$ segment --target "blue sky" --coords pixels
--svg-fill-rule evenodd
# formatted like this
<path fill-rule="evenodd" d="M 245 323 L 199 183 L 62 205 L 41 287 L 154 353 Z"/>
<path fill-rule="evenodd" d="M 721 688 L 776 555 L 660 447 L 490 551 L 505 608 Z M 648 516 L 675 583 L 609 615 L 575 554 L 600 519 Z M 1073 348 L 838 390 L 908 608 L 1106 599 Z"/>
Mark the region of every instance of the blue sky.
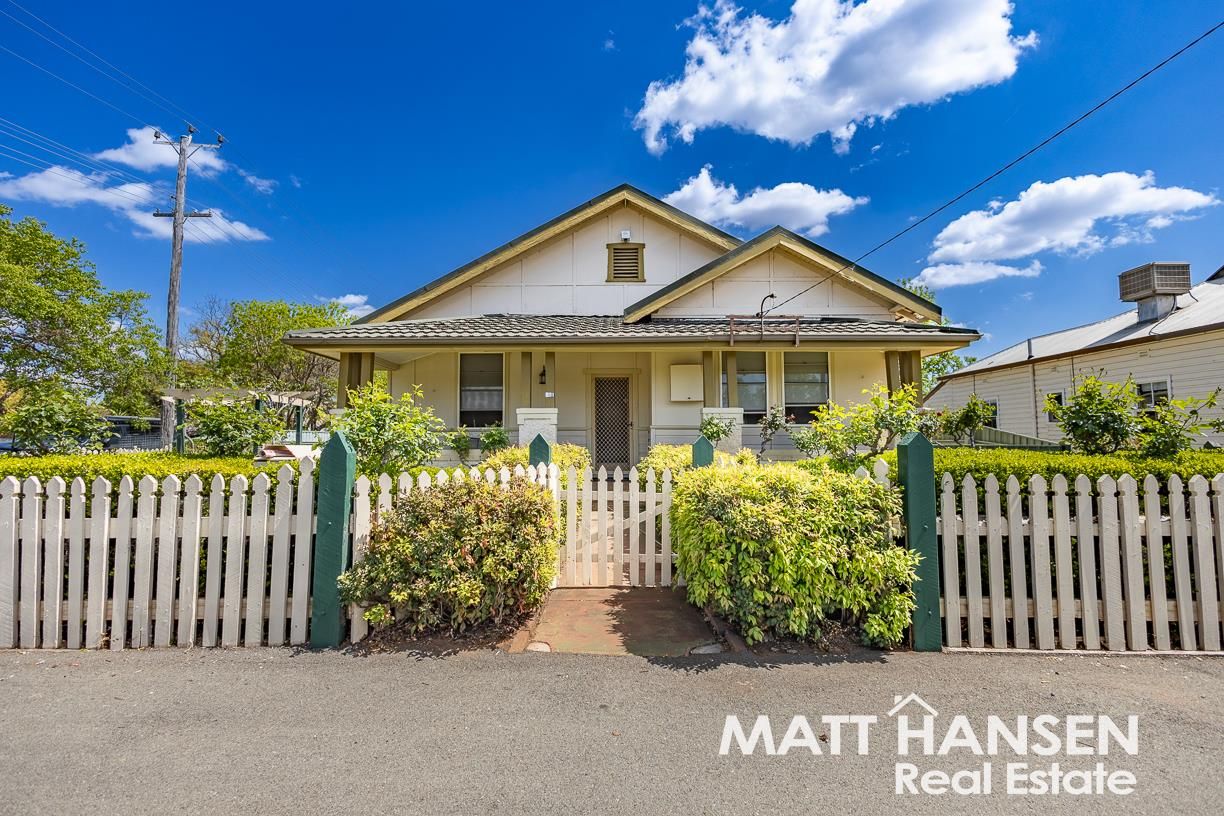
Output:
<path fill-rule="evenodd" d="M 217 162 L 198 155 L 187 193 L 193 205 L 217 209 L 227 223 L 196 226 L 184 260 L 183 303 L 189 311 L 210 298 L 347 298 L 353 306 L 381 304 L 625 180 L 748 237 L 779 221 L 852 258 L 998 167 L 1220 19 L 1220 5 L 1208 0 L 1169 2 L 914 0 L 887 14 L 891 2 L 748 2 L 699 11 L 697 2 L 466 4 L 293 5 L 292 11 L 260 3 L 173 6 L 19 3 L 168 101 L 126 89 L 17 23 L 18 19 L 87 60 L 94 59 L 10 3 L 1 1 L 0 44 L 111 104 L 112 108 L 0 49 L 5 86 L 0 128 L 0 201 L 84 241 L 106 285 L 150 292 L 150 313 L 163 320 L 169 245 L 146 211 L 168 204 L 174 169 L 148 147 L 143 125 L 181 130 L 180 108 L 227 136 Z M 1149 260 L 1189 260 L 1197 282 L 1224 263 L 1224 176 L 1219 137 L 1224 128 L 1224 34 L 1223 30 L 1051 146 L 864 263 L 889 279 L 924 275 L 951 319 L 988 333 L 972 352 L 981 355 L 1028 336 L 1117 313 L 1116 273 Z M 124 175 L 86 174 L 79 153 L 100 156 Z M 29 130 L 63 144 L 57 157 Z"/>

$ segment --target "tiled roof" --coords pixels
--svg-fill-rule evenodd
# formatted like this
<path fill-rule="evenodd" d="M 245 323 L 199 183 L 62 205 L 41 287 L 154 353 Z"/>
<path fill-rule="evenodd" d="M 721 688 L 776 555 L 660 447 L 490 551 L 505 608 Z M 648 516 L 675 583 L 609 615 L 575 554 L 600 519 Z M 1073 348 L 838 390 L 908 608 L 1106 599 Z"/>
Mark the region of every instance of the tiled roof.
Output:
<path fill-rule="evenodd" d="M 510 342 L 546 341 L 555 343 L 605 341 L 672 341 L 695 340 L 727 341 L 730 335 L 728 318 L 722 317 L 698 318 L 654 318 L 627 325 L 620 316 L 488 314 L 480 316 L 446 319 L 410 320 L 296 331 L 287 334 L 286 343 L 306 346 L 343 344 L 431 344 L 493 341 Z M 953 336 L 976 340 L 978 333 L 970 329 L 894 321 L 875 321 L 851 318 L 804 318 L 799 321 L 800 339 L 896 339 Z M 795 319 L 768 319 L 763 331 L 768 340 L 785 341 L 795 338 Z M 736 338 L 749 342 L 760 339 L 760 323 L 751 319 L 737 319 Z"/>

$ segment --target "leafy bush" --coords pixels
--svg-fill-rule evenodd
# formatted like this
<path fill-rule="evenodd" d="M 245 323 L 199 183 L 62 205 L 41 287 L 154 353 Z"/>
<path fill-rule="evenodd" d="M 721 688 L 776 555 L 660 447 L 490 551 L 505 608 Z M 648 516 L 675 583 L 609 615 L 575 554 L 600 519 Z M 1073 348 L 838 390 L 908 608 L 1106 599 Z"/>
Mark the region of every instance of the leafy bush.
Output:
<path fill-rule="evenodd" d="M 33 475 L 44 482 L 57 475 L 67 482 L 80 476 L 87 485 L 100 476 L 117 485 L 123 475 L 130 475 L 136 483 L 145 475 L 151 475 L 160 481 L 171 474 L 184 480 L 193 473 L 199 475 L 207 486 L 215 474 L 221 474 L 227 482 L 235 475 L 244 475 L 251 479 L 261 471 L 273 475 L 285 462 L 255 463 L 248 457 L 213 457 L 175 454 L 164 452 L 143 452 L 139 453 L 111 453 L 33 456 L 0 456 L 0 478 L 11 475 L 21 480 Z M 289 462 L 295 469 L 297 463 Z"/>
<path fill-rule="evenodd" d="M 454 635 L 480 623 L 510 621 L 534 610 L 542 603 L 554 574 L 559 540 L 559 525 L 549 490 L 520 478 L 511 480 L 510 489 L 471 480 L 453 482 L 400 500 L 372 526 L 366 557 L 338 578 L 342 600 L 367 606 L 366 618 L 377 625 L 395 620 L 412 633 L 444 630 Z"/>
<path fill-rule="evenodd" d="M 591 465 L 590 451 L 584 446 L 567 443 L 558 443 L 552 447 L 552 463 L 557 465 L 563 475 L 571 465 L 579 472 Z M 516 466 L 521 465 L 525 468 L 529 465 L 529 446 L 521 445 L 501 449 L 484 460 L 480 465 L 481 469 L 488 468 L 500 470 L 503 466 L 513 471 Z"/>
<path fill-rule="evenodd" d="M 890 519 L 901 510 L 897 494 L 869 480 L 856 478 L 825 468 L 817 473 L 784 464 L 735 468 L 704 468 L 686 471 L 675 488 L 671 514 L 679 572 L 685 577 L 689 601 L 727 618 L 753 644 L 770 635 L 818 639 L 823 622 L 836 615 L 859 626 L 866 643 L 892 645 L 903 639 L 915 604 L 911 589 L 919 556 L 893 542 Z"/>
<path fill-rule="evenodd" d="M 509 435 L 505 428 L 498 422 L 483 431 L 480 437 L 480 448 L 483 453 L 488 455 L 509 447 Z"/>
<path fill-rule="evenodd" d="M 1064 404 L 1057 401 L 1056 395 L 1047 395 L 1044 408 L 1059 425 L 1075 452 L 1090 454 L 1110 454 L 1127 447 L 1138 428 L 1137 412 L 1141 402 L 1132 380 L 1128 378 L 1125 383 L 1110 383 L 1090 374 L 1080 380 Z"/>
<path fill-rule="evenodd" d="M 1202 412 L 1216 408 L 1221 390 L 1218 388 L 1205 398 L 1201 399 L 1193 397 L 1160 401 L 1138 417 L 1137 446 L 1140 453 L 1145 456 L 1162 458 L 1175 456 L 1190 449 L 1195 438 L 1201 436 L 1208 430 L 1219 432 L 1224 431 L 1224 419 L 1206 419 Z"/>
<path fill-rule="evenodd" d="M 782 407 L 774 405 L 768 408 L 758 422 L 761 443 L 759 453 L 763 454 L 778 433 L 786 428 L 788 420 Z"/>
<path fill-rule="evenodd" d="M 654 468 L 657 479 L 661 479 L 663 470 L 670 469 L 674 480 L 680 473 L 692 468 L 692 445 L 655 444 L 637 464 L 639 481 L 644 487 L 649 469 Z M 740 465 L 757 465 L 758 456 L 751 450 L 744 448 L 734 454 L 715 450 L 715 464 L 723 466 Z"/>
<path fill-rule="evenodd" d="M 939 417 L 940 430 L 958 443 L 974 446 L 976 433 L 984 427 L 996 414 L 996 408 L 973 392 L 969 397 L 965 405 L 958 409 L 950 409 L 942 413 Z"/>
<path fill-rule="evenodd" d="M 273 408 L 257 407 L 253 400 L 221 400 L 197 399 L 186 403 L 186 421 L 184 430 L 188 447 L 192 452 L 217 457 L 229 457 L 250 456 L 256 446 L 275 440 L 284 427 L 284 420 Z"/>
<path fill-rule="evenodd" d="M 447 437 L 447 444 L 451 449 L 455 451 L 461 463 L 466 461 L 471 449 L 471 441 L 468 429 L 466 426 L 461 425 L 453 431 Z"/>
<path fill-rule="evenodd" d="M 729 417 L 723 418 L 716 416 L 705 416 L 699 426 L 699 432 L 712 443 L 716 443 L 730 435 L 735 427 L 735 420 Z"/>
<path fill-rule="evenodd" d="M 791 438 L 797 448 L 809 456 L 821 453 L 843 462 L 857 464 L 875 457 L 892 446 L 900 435 L 917 430 L 933 431 L 935 416 L 922 411 L 916 389 L 909 385 L 890 391 L 881 385 L 872 390 L 863 390 L 868 399 L 847 407 L 831 402 L 817 408 L 809 424 L 792 429 Z"/>
<path fill-rule="evenodd" d="M 100 449 L 110 434 L 108 424 L 97 407 L 89 404 L 79 390 L 65 387 L 54 380 L 23 391 L 16 407 L 0 417 L 0 432 L 12 437 L 17 448 L 43 453 L 70 453 L 75 451 Z"/>
<path fill-rule="evenodd" d="M 419 390 L 403 393 L 398 401 L 376 382 L 348 392 L 348 406 L 342 415 L 328 417 L 329 430 L 344 432 L 357 453 L 357 471 L 373 479 L 384 473 L 393 475 L 422 465 L 435 457 L 440 449 L 445 425 L 434 414 L 431 408 L 418 405 L 421 395 Z"/>
<path fill-rule="evenodd" d="M 993 473 L 1002 484 L 1012 474 L 1024 484 L 1034 475 L 1042 475 L 1048 482 L 1059 472 L 1072 482 L 1080 473 L 1094 480 L 1106 474 L 1115 478 L 1128 474 L 1141 482 L 1149 472 L 1164 484 L 1174 473 L 1185 480 L 1198 473 L 1209 478 L 1224 471 L 1224 450 L 1198 450 L 1186 451 L 1173 458 L 1152 458 L 1133 453 L 1098 455 L 991 448 L 936 448 L 933 453 L 937 479 L 950 472 L 959 486 L 965 475 L 972 475 L 980 485 L 987 475 Z M 795 463 L 802 468 L 819 474 L 835 462 L 813 459 Z M 890 451 L 881 455 L 892 467 L 892 478 L 896 478 L 896 452 Z"/>

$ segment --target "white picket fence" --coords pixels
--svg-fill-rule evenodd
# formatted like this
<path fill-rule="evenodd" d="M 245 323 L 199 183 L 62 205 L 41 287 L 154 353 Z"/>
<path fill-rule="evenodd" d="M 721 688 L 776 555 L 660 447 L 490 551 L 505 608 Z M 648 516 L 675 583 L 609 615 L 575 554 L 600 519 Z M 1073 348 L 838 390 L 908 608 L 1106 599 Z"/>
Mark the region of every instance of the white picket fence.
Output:
<path fill-rule="evenodd" d="M 977 482 L 968 475 L 958 487 L 951 474 L 943 474 L 938 525 L 941 539 L 945 642 L 948 647 L 1114 650 L 1221 650 L 1221 599 L 1224 595 L 1224 473 L 1211 481 L 1196 475 L 1185 486 L 1178 476 L 1169 477 L 1166 491 L 1154 476 L 1145 477 L 1141 491 L 1133 476 L 1090 478 L 1080 475 L 1071 486 L 1063 474 L 1048 481 L 1036 475 L 1023 487 L 1015 477 L 1008 478 L 1002 490 L 994 475 L 986 477 L 980 498 Z"/>

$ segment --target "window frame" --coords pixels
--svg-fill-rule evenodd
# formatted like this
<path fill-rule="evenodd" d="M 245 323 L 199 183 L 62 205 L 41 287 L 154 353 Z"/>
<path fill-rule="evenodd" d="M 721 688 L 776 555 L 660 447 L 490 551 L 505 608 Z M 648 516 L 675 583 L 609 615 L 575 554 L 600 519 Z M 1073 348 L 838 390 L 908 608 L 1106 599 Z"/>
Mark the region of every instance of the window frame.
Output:
<path fill-rule="evenodd" d="M 487 355 L 495 355 L 501 357 L 501 403 L 500 407 L 501 417 L 500 424 L 503 428 L 507 427 L 506 420 L 507 401 L 506 397 L 507 383 L 507 356 L 505 352 L 482 351 L 456 352 L 456 428 L 464 425 L 462 418 L 463 411 L 462 402 L 463 387 L 462 382 L 462 361 L 464 356 Z M 484 430 L 495 426 L 491 425 L 470 425 L 468 430 Z"/>
<path fill-rule="evenodd" d="M 607 243 L 607 283 L 641 283 L 646 282 L 644 259 L 645 244 L 641 242 L 632 242 L 621 241 Z M 614 277 L 613 266 L 614 248 L 625 248 L 623 247 L 636 248 L 638 260 L 638 275 L 634 279 Z"/>
<path fill-rule="evenodd" d="M 983 427 L 991 428 L 995 430 L 999 430 L 998 426 L 1000 407 L 1000 403 L 997 398 L 991 399 L 982 398 L 982 402 L 993 407 L 994 411 L 992 416 L 988 421 L 983 424 Z"/>
<path fill-rule="evenodd" d="M 782 407 L 788 418 L 793 415 L 790 410 L 790 403 L 787 393 L 787 354 L 823 354 L 825 359 L 825 383 L 826 397 L 824 402 L 809 406 L 800 406 L 810 408 L 808 417 L 793 416 L 797 424 L 808 424 L 813 418 L 811 413 L 822 405 L 828 405 L 832 400 L 832 355 L 827 351 L 805 349 L 781 351 L 781 383 L 780 394 Z"/>
<path fill-rule="evenodd" d="M 743 425 L 755 425 L 766 415 L 771 407 L 769 382 L 769 352 L 762 350 L 758 351 L 753 349 L 743 350 L 736 349 L 732 352 L 736 355 L 737 398 L 738 406 L 729 406 L 730 396 L 727 373 L 726 350 L 720 357 L 719 373 L 720 381 L 720 395 L 719 402 L 725 407 L 739 407 L 743 413 Z M 762 366 L 759 372 L 763 378 L 764 396 L 764 403 L 763 410 L 749 412 L 743 404 L 741 388 L 743 384 L 737 381 L 742 372 L 739 363 L 743 354 L 761 354 Z"/>
<path fill-rule="evenodd" d="M 1143 386 L 1150 386 L 1159 384 L 1164 386 L 1165 393 L 1163 398 L 1166 402 L 1173 399 L 1173 394 L 1171 381 L 1171 377 L 1166 376 L 1164 377 L 1158 377 L 1134 382 L 1135 392 L 1142 399 L 1144 404 L 1139 406 L 1139 410 L 1146 412 L 1152 411 L 1158 403 L 1157 397 L 1153 397 L 1150 404 L 1147 398 L 1141 390 Z"/>

